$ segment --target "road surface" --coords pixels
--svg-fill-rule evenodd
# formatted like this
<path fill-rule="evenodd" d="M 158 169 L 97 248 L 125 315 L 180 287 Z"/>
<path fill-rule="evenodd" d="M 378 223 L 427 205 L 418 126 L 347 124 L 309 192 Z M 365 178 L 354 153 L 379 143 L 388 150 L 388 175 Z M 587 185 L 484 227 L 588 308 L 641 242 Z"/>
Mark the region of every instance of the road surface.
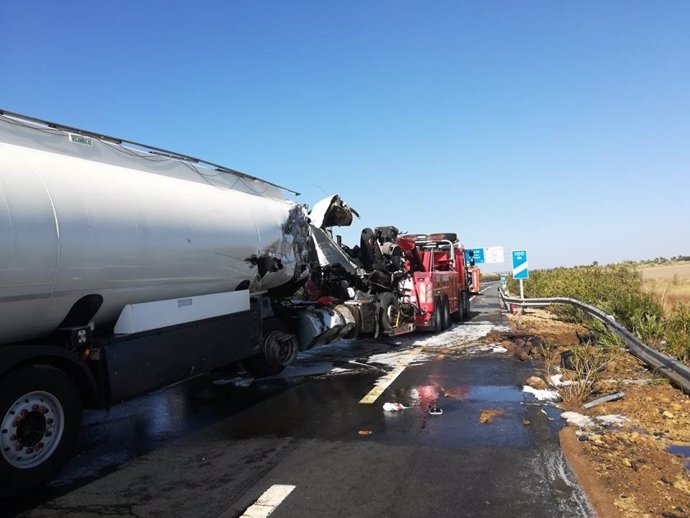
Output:
<path fill-rule="evenodd" d="M 418 334 L 382 341 L 341 342 L 305 353 L 281 376 L 263 381 L 252 380 L 240 371 L 208 376 L 162 390 L 112 409 L 110 413 L 86 413 L 78 456 L 70 462 L 59 478 L 27 498 L 0 502 L 5 514 L 26 517 L 79 516 L 238 517 L 242 516 L 303 517 L 588 517 L 593 515 L 560 451 L 556 434 L 561 425 L 557 409 L 544 405 L 521 391 L 521 382 L 536 368 L 478 340 L 492 329 L 505 329 L 493 284 L 472 301 L 472 319 L 439 335 Z M 480 413 L 487 410 L 499 411 L 490 423 L 481 424 Z M 399 403 L 407 407 L 397 412 L 384 412 L 383 403 Z M 432 405 L 443 413 L 429 414 Z"/>

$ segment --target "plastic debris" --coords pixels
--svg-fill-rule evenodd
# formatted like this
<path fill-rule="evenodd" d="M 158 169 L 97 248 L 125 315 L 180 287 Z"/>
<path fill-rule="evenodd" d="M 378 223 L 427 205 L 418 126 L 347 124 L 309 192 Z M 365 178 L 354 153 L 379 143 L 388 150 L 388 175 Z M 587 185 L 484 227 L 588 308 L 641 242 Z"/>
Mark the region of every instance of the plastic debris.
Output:
<path fill-rule="evenodd" d="M 583 406 L 586 409 L 588 409 L 601 404 L 612 401 L 618 400 L 624 397 L 624 392 L 616 392 L 618 393 L 611 394 L 597 398 L 585 403 Z"/>
<path fill-rule="evenodd" d="M 389 412 L 395 412 L 403 410 L 407 408 L 409 408 L 397 402 L 392 403 L 388 402 L 387 402 L 383 404 L 383 410 Z"/>
<path fill-rule="evenodd" d="M 432 405 L 429 409 L 429 414 L 432 415 L 442 415 L 443 413 L 443 409 L 434 405 Z"/>

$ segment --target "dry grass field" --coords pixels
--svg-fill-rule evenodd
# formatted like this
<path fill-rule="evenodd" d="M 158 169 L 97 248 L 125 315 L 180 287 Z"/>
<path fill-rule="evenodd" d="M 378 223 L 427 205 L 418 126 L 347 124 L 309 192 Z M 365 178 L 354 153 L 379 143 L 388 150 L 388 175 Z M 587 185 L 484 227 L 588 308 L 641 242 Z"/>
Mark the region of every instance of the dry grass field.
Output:
<path fill-rule="evenodd" d="M 655 294 L 666 311 L 670 306 L 677 304 L 686 304 L 690 305 L 690 262 L 684 262 L 665 265 L 642 267 L 640 271 L 643 282 L 643 290 L 648 293 Z"/>

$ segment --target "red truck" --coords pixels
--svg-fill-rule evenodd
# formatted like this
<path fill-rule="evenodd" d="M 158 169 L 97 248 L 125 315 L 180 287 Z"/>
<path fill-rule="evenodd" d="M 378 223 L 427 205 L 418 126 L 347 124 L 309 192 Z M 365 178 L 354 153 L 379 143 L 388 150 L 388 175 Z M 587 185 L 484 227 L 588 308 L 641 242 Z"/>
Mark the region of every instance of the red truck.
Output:
<path fill-rule="evenodd" d="M 409 301 L 417 306 L 418 310 L 415 314 L 414 322 L 416 328 L 438 331 L 448 328 L 452 322 L 459 322 L 469 317 L 470 301 L 470 292 L 468 270 L 465 261 L 464 249 L 458 241 L 456 234 L 450 233 L 424 235 L 405 235 L 398 238 L 397 242 L 404 251 L 411 275 L 409 286 Z"/>
<path fill-rule="evenodd" d="M 418 234 L 400 234 L 397 228 L 390 226 L 363 230 L 360 246 L 353 249 L 342 247 L 357 265 L 372 273 L 367 277 L 368 293 L 375 293 L 378 298 L 381 314 L 381 328 L 377 334 L 398 335 L 418 329 L 438 332 L 448 328 L 454 322 L 459 322 L 469 317 L 471 279 L 465 260 L 464 248 L 459 242 L 455 233 Z"/>

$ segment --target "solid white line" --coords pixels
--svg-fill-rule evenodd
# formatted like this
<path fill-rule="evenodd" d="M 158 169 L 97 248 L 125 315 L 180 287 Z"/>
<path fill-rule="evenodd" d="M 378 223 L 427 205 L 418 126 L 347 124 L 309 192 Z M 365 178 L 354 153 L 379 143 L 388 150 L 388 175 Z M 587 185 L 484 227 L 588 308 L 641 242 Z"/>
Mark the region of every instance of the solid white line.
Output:
<path fill-rule="evenodd" d="M 297 486 L 291 485 L 273 485 L 263 493 L 261 497 L 251 506 L 250 506 L 240 518 L 267 518 Z"/>
<path fill-rule="evenodd" d="M 395 368 L 391 371 L 377 380 L 373 389 L 358 402 L 361 404 L 373 404 L 385 390 L 416 358 L 421 351 L 423 347 L 417 347 L 407 352 L 396 364 Z"/>

